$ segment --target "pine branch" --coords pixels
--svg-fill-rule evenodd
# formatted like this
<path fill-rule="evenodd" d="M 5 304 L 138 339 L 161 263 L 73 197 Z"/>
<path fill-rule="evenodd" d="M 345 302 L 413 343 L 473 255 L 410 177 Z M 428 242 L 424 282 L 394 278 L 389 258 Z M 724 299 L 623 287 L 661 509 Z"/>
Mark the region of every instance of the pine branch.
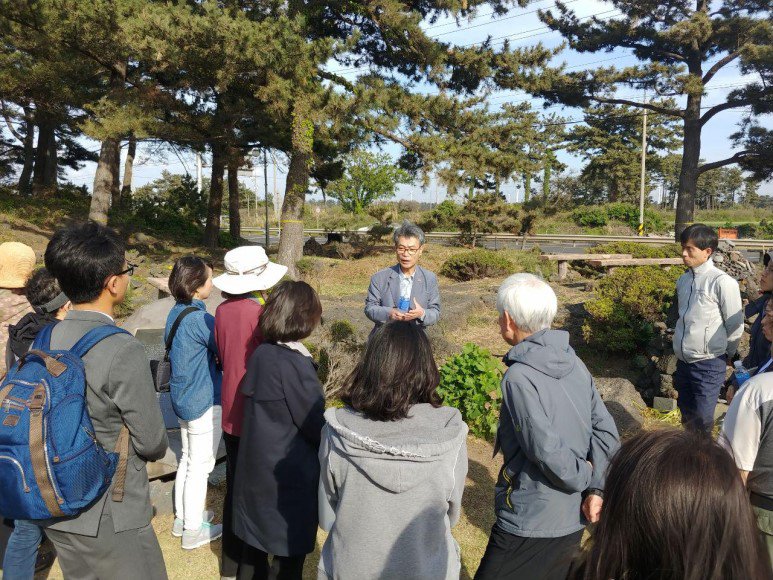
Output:
<path fill-rule="evenodd" d="M 0 107 L 2 110 L 2 114 L 8 128 L 12 135 L 21 142 L 25 141 L 24 140 L 23 136 L 17 132 L 10 119 L 7 112 L 6 108 L 6 104 L 4 100 L 0 100 Z"/>
<path fill-rule="evenodd" d="M 700 121 L 701 127 L 707 123 L 714 116 L 722 111 L 735 108 L 752 104 L 752 99 L 748 98 L 744 99 L 726 102 L 711 108 L 702 116 Z"/>
<path fill-rule="evenodd" d="M 637 108 L 643 108 L 669 116 L 682 117 L 684 116 L 683 111 L 663 107 L 649 103 L 643 103 L 625 99 L 609 98 L 591 96 L 590 99 L 601 103 L 621 105 L 629 106 Z"/>
<path fill-rule="evenodd" d="M 731 62 L 740 56 L 740 51 L 734 51 L 724 57 L 712 66 L 702 78 L 702 82 L 704 85 L 710 81 L 715 75 L 718 71 Z"/>
<path fill-rule="evenodd" d="M 732 157 L 721 160 L 701 165 L 698 169 L 698 173 L 699 175 L 711 170 L 716 169 L 742 161 L 750 157 L 753 157 L 757 155 L 752 151 L 746 150 L 735 153 Z"/>

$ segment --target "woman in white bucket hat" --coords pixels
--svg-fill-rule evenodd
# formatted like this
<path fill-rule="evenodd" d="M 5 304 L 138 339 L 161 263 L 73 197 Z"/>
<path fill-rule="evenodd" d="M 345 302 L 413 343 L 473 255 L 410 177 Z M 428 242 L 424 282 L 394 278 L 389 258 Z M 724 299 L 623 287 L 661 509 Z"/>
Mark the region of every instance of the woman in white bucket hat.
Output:
<path fill-rule="evenodd" d="M 226 448 L 226 495 L 224 505 L 221 568 L 221 577 L 236 577 L 242 552 L 242 541 L 233 534 L 232 519 L 232 492 L 242 424 L 244 397 L 239 391 L 239 386 L 246 371 L 246 364 L 253 352 L 263 341 L 258 325 L 266 297 L 265 291 L 277 284 L 287 272 L 287 267 L 269 261 L 264 248 L 257 246 L 242 246 L 229 251 L 224 257 L 225 273 L 213 279 L 213 285 L 221 291 L 226 299 L 216 310 L 215 321 L 215 336 L 223 372 L 221 393 L 223 437 Z"/>

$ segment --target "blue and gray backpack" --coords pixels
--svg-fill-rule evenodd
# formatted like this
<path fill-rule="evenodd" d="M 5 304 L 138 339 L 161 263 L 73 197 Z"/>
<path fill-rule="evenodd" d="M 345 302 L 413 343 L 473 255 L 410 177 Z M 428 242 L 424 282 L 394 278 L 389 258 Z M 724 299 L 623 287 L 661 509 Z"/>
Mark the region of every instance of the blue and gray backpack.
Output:
<path fill-rule="evenodd" d="M 0 513 L 12 519 L 42 519 L 76 515 L 102 496 L 116 477 L 112 496 L 114 501 L 122 501 L 130 434 L 124 425 L 114 452 L 106 452 L 97 440 L 86 404 L 86 382 L 83 356 L 99 342 L 113 335 L 128 332 L 112 325 L 100 326 L 88 332 L 69 350 L 50 350 L 51 324 L 41 330 L 27 353 L 11 368 L 0 386 Z"/>

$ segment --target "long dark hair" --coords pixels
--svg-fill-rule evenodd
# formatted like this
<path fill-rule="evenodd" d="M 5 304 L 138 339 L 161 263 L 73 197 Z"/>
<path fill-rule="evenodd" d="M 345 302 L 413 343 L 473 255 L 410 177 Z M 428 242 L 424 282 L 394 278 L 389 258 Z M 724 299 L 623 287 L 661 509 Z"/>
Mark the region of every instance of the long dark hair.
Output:
<path fill-rule="evenodd" d="M 383 421 L 392 421 L 406 418 L 413 404 L 428 403 L 436 407 L 440 407 L 440 398 L 436 391 L 439 380 L 439 375 L 428 338 L 418 326 L 408 322 L 397 321 L 384 324 L 370 339 L 363 357 L 342 388 L 341 400 L 353 409 L 362 413 L 369 419 Z"/>
<path fill-rule="evenodd" d="M 610 464 L 601 519 L 592 540 L 592 545 L 574 578 L 586 580 L 683 580 L 768 579 L 772 577 L 769 559 L 761 541 L 745 487 L 729 453 L 708 437 L 687 431 L 666 429 L 638 434 L 625 442 Z"/>
<path fill-rule="evenodd" d="M 320 322 L 322 311 L 321 303 L 317 294 L 309 284 L 299 281 L 285 281 L 277 285 L 266 302 L 265 307 L 259 321 L 259 326 L 265 341 L 269 343 L 298 341 L 308 337 Z"/>

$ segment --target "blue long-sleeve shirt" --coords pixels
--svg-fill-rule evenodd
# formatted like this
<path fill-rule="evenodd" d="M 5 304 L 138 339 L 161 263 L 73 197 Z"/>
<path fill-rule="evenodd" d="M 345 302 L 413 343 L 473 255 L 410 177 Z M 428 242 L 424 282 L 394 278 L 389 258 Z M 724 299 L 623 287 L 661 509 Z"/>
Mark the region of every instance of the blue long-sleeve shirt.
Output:
<path fill-rule="evenodd" d="M 188 307 L 193 306 L 199 310 L 186 315 L 179 326 L 170 351 L 171 370 L 170 389 L 173 408 L 179 419 L 188 421 L 200 418 L 211 406 L 220 404 L 222 376 L 216 365 L 217 347 L 215 343 L 214 327 L 215 319 L 211 314 L 207 313 L 205 303 L 200 300 L 193 300 L 191 304 L 177 302 L 168 315 L 164 334 L 165 340 L 179 314 Z"/>

